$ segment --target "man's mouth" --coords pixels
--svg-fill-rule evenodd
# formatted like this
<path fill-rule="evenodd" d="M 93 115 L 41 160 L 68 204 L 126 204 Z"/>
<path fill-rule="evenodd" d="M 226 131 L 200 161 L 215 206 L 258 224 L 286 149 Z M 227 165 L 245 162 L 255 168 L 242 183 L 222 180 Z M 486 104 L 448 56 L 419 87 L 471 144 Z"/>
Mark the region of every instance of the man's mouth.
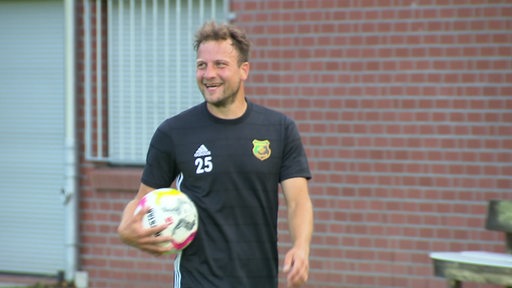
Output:
<path fill-rule="evenodd" d="M 219 83 L 204 83 L 204 85 L 206 89 L 209 93 L 213 93 L 217 91 L 216 90 L 223 84 Z"/>
<path fill-rule="evenodd" d="M 210 88 L 216 88 L 222 85 L 219 83 L 204 83 L 205 87 L 209 89 Z"/>

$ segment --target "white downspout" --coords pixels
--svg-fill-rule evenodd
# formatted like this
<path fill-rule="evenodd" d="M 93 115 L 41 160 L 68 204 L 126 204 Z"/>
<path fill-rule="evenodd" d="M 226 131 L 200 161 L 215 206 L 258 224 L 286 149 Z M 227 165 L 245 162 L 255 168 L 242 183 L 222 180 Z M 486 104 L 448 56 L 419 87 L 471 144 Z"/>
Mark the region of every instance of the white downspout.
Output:
<path fill-rule="evenodd" d="M 65 277 L 67 281 L 73 281 L 77 270 L 78 258 L 78 246 L 77 212 L 78 206 L 77 179 L 77 169 L 76 132 L 76 110 L 75 87 L 75 0 L 64 0 L 65 20 L 65 175 L 63 192 L 64 196 L 65 214 Z"/>

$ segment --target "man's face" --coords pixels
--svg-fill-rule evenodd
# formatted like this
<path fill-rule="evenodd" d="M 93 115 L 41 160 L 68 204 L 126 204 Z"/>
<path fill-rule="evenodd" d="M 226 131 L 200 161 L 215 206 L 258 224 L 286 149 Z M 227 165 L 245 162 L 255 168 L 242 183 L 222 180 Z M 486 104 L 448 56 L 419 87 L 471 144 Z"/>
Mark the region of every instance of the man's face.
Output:
<path fill-rule="evenodd" d="M 248 62 L 238 66 L 238 52 L 231 44 L 231 40 L 224 41 L 208 41 L 200 44 L 197 52 L 196 69 L 196 78 L 198 86 L 206 102 L 217 107 L 225 107 L 234 102 L 237 97 L 244 97 L 243 82 L 247 77 L 248 73 Z"/>

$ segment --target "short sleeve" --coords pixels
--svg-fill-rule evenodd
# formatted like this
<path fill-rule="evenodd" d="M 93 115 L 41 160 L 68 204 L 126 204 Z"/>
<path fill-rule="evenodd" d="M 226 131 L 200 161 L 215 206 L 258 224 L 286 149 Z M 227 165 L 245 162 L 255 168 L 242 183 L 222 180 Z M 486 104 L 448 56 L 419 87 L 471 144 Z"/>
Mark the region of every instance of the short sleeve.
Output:
<path fill-rule="evenodd" d="M 290 118 L 286 118 L 286 122 L 284 128 L 283 139 L 284 143 L 282 164 L 281 164 L 279 181 L 281 182 L 287 179 L 297 177 L 303 177 L 309 180 L 312 176 L 310 171 L 306 154 L 302 142 L 301 138 L 295 123 Z"/>
<path fill-rule="evenodd" d="M 146 157 L 146 163 L 142 175 L 141 182 L 144 184 L 154 188 L 159 188 L 168 187 L 171 185 L 178 173 L 174 155 L 172 151 L 173 143 L 171 136 L 163 132 L 162 128 L 160 126 L 154 134 L 151 140 Z"/>

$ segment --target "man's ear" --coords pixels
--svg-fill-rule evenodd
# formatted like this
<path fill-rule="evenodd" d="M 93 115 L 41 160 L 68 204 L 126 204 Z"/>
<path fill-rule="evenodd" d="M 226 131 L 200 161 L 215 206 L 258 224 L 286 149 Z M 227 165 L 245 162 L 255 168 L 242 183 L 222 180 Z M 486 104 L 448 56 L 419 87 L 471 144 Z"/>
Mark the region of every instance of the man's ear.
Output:
<path fill-rule="evenodd" d="M 240 65 L 241 77 L 242 80 L 246 80 L 248 78 L 249 74 L 250 66 L 249 62 L 245 62 Z"/>

